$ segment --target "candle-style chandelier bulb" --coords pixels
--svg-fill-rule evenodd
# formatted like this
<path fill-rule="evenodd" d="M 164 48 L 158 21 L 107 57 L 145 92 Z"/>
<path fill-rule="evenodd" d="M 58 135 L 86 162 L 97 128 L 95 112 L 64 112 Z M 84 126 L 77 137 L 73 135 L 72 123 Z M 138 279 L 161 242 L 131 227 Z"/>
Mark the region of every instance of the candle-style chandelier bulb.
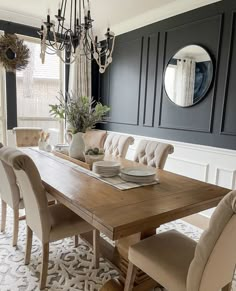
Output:
<path fill-rule="evenodd" d="M 51 20 L 50 12 L 49 10 L 46 19 L 47 19 L 42 25 L 39 33 L 41 40 L 41 51 L 40 56 L 43 64 L 44 63 L 46 54 L 55 54 L 59 56 L 64 63 L 69 64 L 76 62 L 81 55 L 85 56 L 90 60 L 94 58 L 98 65 L 100 73 L 104 73 L 106 69 L 112 61 L 112 57 L 115 41 L 115 34 L 108 28 L 105 34 L 105 40 L 99 41 L 96 35 L 94 39 L 92 20 L 90 5 L 90 1 L 87 0 L 87 7 L 85 7 L 85 0 L 71 0 L 70 3 L 69 11 L 70 19 L 66 22 L 70 25 L 67 27 L 65 23 L 66 21 L 67 0 L 63 0 L 59 4 L 57 13 L 55 16 L 56 21 Z M 65 51 L 65 56 L 63 59 L 61 52 Z"/>

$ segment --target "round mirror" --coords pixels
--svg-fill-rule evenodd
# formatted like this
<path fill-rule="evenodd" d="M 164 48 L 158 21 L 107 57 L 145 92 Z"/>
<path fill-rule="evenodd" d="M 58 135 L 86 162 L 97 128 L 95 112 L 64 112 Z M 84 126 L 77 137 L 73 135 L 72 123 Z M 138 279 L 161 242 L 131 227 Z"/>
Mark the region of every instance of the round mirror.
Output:
<path fill-rule="evenodd" d="M 167 66 L 165 71 L 164 82 L 166 92 L 171 101 L 177 105 L 183 107 L 188 107 L 193 105 L 199 102 L 206 94 L 211 84 L 213 77 L 213 63 L 211 58 L 207 51 L 203 47 L 196 45 L 190 45 L 185 47 L 180 50 L 172 57 Z"/>

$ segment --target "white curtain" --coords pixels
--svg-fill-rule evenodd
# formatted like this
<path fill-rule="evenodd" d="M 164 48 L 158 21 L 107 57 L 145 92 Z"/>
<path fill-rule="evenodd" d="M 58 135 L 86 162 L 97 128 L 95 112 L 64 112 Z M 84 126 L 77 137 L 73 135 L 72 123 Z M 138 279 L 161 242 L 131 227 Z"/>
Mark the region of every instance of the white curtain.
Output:
<path fill-rule="evenodd" d="M 189 106 L 193 104 L 194 91 L 195 77 L 195 70 L 196 64 L 194 60 L 185 58 L 186 59 L 179 59 L 177 60 L 177 64 L 175 82 L 175 87 L 174 102 L 179 105 L 182 106 Z"/>
<path fill-rule="evenodd" d="M 29 62 L 27 66 L 22 73 L 23 77 L 23 94 L 24 98 L 33 98 L 34 91 L 33 87 L 34 81 L 35 61 L 35 55 L 36 45 L 33 43 L 27 42 L 27 47 L 29 48 L 30 52 L 30 57 Z"/>
<path fill-rule="evenodd" d="M 4 142 L 2 143 L 6 144 L 6 108 L 5 104 L 6 100 L 6 73 L 5 69 L 1 63 L 0 66 L 0 142 Z M 0 36 L 1 36 L 5 33 L 2 31 L 0 31 Z"/>
<path fill-rule="evenodd" d="M 70 94 L 73 93 L 74 98 L 78 98 L 82 96 L 86 96 L 91 97 L 91 61 L 87 59 L 85 55 L 80 55 L 75 62 L 70 65 L 69 80 L 69 86 L 68 90 Z"/>

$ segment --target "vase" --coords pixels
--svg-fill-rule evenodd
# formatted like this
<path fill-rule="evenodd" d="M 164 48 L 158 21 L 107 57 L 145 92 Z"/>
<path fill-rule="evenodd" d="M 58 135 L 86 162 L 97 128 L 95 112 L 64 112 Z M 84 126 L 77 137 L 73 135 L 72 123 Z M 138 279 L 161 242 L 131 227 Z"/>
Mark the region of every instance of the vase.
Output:
<path fill-rule="evenodd" d="M 75 134 L 69 133 L 66 134 L 71 135 L 71 140 L 69 150 L 69 156 L 73 158 L 78 159 L 82 161 L 84 161 L 84 157 L 85 145 L 83 137 L 84 133 L 80 132 L 79 132 Z"/>
<path fill-rule="evenodd" d="M 47 146 L 47 142 L 43 141 L 39 141 L 38 144 L 38 146 L 39 150 L 43 150 L 44 152 L 45 148 L 46 144 Z"/>

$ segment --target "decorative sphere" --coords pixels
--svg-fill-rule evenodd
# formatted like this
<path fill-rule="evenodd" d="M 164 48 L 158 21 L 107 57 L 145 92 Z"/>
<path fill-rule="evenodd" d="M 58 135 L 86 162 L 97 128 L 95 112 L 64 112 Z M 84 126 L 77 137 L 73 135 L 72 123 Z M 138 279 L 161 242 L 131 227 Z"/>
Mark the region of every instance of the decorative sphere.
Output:
<path fill-rule="evenodd" d="M 112 57 L 109 57 L 107 60 L 109 64 L 112 63 L 112 59 L 113 61 Z"/>

